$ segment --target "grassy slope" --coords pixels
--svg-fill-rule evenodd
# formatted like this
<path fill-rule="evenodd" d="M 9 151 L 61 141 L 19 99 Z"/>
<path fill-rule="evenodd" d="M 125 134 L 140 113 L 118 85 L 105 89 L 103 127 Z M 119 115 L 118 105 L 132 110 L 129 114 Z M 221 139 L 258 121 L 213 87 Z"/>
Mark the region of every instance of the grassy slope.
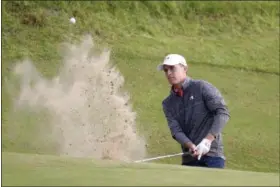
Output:
<path fill-rule="evenodd" d="M 99 161 L 88 159 L 78 159 L 66 157 L 57 157 L 46 155 L 45 156 L 39 155 L 20 154 L 10 153 L 3 153 L 3 177 L 2 179 L 3 185 L 23 185 L 27 186 L 32 185 L 45 185 L 43 186 L 68 185 L 72 186 L 81 185 L 115 185 L 155 185 L 159 186 L 182 185 L 228 186 L 226 185 L 239 186 L 266 186 L 275 186 L 279 185 L 279 178 L 277 174 L 273 174 L 250 172 L 246 172 L 230 170 L 214 170 L 210 173 L 208 169 L 191 168 L 179 166 L 173 166 L 161 164 L 135 164 L 119 163 L 107 161 Z M 201 174 L 204 178 L 202 181 L 200 177 Z"/>
<path fill-rule="evenodd" d="M 113 50 L 112 61 L 117 64 L 126 79 L 126 88 L 131 92 L 133 105 L 139 116 L 138 120 L 140 132 L 145 134 L 149 142 L 148 150 L 151 155 L 160 155 L 179 151 L 179 146 L 172 140 L 161 110 L 161 101 L 168 93 L 167 85 L 162 74 L 155 72 L 155 67 L 167 53 L 181 53 L 189 59 L 190 69 L 190 75 L 195 78 L 205 79 L 215 84 L 223 93 L 229 105 L 232 117 L 224 133 L 229 168 L 263 171 L 279 172 L 279 38 L 278 15 L 279 8 L 275 2 L 254 3 L 246 2 L 228 2 L 218 3 L 202 2 L 190 3 L 182 2 L 184 6 L 179 7 L 176 2 L 161 3 L 153 2 L 117 2 L 113 3 L 101 2 L 33 2 L 3 2 L 3 31 L 2 35 L 3 41 L 2 76 L 9 77 L 9 70 L 15 61 L 27 57 L 32 59 L 45 76 L 54 76 L 59 66 L 60 55 L 57 49 L 60 42 L 67 40 L 76 40 L 83 34 L 89 32 L 94 34 L 97 42 L 109 45 Z M 27 135 L 31 130 L 32 119 L 25 117 L 23 121 L 10 123 L 8 119 L 11 108 L 10 98 L 3 87 L 2 100 L 3 150 L 8 151 L 52 153 L 45 146 L 33 141 Z M 19 125 L 27 131 L 22 131 L 18 138 L 12 138 L 13 130 Z M 70 25 L 67 19 L 74 14 L 77 19 L 77 25 Z M 177 164 L 181 161 L 177 158 L 162 160 L 161 162 Z M 38 21 L 34 24 L 30 23 L 33 18 Z M 246 68 L 248 72 L 238 68 Z M 139 86 L 145 82 L 145 87 Z"/>

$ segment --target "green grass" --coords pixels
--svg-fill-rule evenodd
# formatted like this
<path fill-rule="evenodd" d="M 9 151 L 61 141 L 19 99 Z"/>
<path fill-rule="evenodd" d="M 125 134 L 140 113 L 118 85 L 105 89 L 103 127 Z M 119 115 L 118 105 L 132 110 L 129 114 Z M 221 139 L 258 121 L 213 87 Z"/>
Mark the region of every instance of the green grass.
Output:
<path fill-rule="evenodd" d="M 116 64 L 125 78 L 125 88 L 131 93 L 133 106 L 138 115 L 137 121 L 139 130 L 147 139 L 149 156 L 167 154 L 180 151 L 179 145 L 172 139 L 161 109 L 161 101 L 170 92 L 163 74 L 156 72 L 156 66 L 167 53 L 181 53 L 187 58 L 190 67 L 189 72 L 190 77 L 208 80 L 218 87 L 226 98 L 232 116 L 224 131 L 224 140 L 226 152 L 228 169 L 250 170 L 268 172 L 279 172 L 279 2 L 273 2 L 139 2 L 135 1 L 127 2 L 94 2 L 80 1 L 60 2 L 46 1 L 41 2 L 29 1 L 4 1 L 2 5 L 2 79 L 11 78 L 11 69 L 16 62 L 29 57 L 46 78 L 55 76 L 61 63 L 60 43 L 67 41 L 77 41 L 86 33 L 91 33 L 99 47 L 108 46 L 112 49 L 112 63 Z M 32 117 L 33 113 L 21 113 L 11 121 L 12 97 L 8 94 L 6 85 L 2 85 L 2 141 L 3 151 L 34 153 L 55 154 L 55 147 L 52 146 L 52 142 L 36 141 L 29 134 L 37 133 L 36 124 L 40 121 L 48 122 L 40 116 Z M 181 163 L 179 158 L 158 161 L 159 163 L 176 164 Z M 74 25 L 70 25 L 68 19 L 74 15 L 78 22 Z M 40 173 L 48 172 L 51 168 L 41 168 Z M 7 171 L 12 172 L 14 168 L 7 165 Z M 142 179 L 150 175 L 141 174 Z M 132 177 L 131 180 L 139 180 Z"/>
<path fill-rule="evenodd" d="M 98 161 L 90 159 L 81 159 L 66 157 L 58 157 L 46 155 L 39 155 L 11 153 L 3 153 L 3 163 L 2 172 L 3 170 L 2 183 L 5 186 L 19 185 L 30 186 L 58 186 L 62 185 L 73 186 L 81 185 L 86 186 L 94 185 L 99 186 L 111 185 L 120 186 L 152 185 L 161 186 L 169 186 L 173 185 L 182 186 L 192 185 L 219 186 L 266 186 L 275 186 L 279 185 L 279 179 L 278 174 L 271 174 L 263 173 L 213 169 L 210 172 L 208 168 L 203 169 L 180 166 L 161 164 L 133 164 L 105 161 Z"/>

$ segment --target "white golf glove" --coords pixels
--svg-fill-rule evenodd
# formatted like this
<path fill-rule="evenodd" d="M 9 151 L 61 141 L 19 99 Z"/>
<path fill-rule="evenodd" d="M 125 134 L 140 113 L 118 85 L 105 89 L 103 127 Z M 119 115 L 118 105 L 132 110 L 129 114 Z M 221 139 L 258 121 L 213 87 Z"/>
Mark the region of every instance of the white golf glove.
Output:
<path fill-rule="evenodd" d="M 196 150 L 198 154 L 198 159 L 199 161 L 202 156 L 203 155 L 209 152 L 211 145 L 211 141 L 207 139 L 204 139 L 197 145 Z"/>

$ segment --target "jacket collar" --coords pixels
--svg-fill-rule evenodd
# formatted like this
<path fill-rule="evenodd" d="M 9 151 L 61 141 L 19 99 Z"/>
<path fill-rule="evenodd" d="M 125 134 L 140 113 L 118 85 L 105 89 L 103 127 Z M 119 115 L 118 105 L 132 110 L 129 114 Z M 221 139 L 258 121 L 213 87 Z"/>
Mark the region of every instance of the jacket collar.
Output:
<path fill-rule="evenodd" d="M 182 85 L 183 90 L 187 90 L 185 89 L 190 85 L 191 79 L 191 78 L 187 76 L 185 80 Z"/>
<path fill-rule="evenodd" d="M 190 84 L 190 83 L 192 79 L 191 78 L 187 76 L 183 83 L 182 84 L 182 88 L 184 92 Z M 171 86 L 171 92 L 170 90 L 171 94 L 177 95 L 176 94 L 173 89 L 173 86 Z"/>

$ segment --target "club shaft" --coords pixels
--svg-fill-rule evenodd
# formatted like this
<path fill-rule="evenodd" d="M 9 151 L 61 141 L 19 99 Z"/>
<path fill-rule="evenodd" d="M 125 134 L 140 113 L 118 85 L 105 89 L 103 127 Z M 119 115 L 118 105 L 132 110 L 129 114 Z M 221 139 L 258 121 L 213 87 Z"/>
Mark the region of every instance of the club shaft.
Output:
<path fill-rule="evenodd" d="M 177 156 L 183 155 L 185 153 L 176 153 L 178 154 L 174 154 L 162 156 L 155 157 L 146 159 L 134 161 L 136 163 L 149 161 L 154 160 L 165 158 Z"/>

